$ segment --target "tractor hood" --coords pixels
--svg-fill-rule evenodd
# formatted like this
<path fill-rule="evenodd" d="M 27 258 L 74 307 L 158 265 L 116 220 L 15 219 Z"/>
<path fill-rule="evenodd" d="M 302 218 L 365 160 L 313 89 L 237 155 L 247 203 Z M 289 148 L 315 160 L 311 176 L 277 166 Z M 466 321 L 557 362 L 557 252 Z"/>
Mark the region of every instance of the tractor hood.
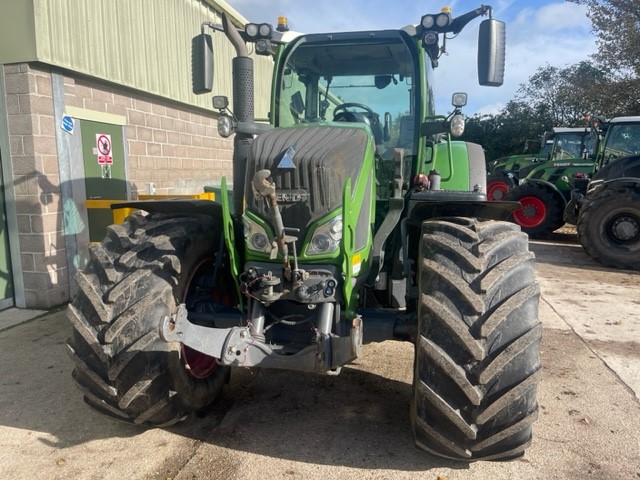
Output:
<path fill-rule="evenodd" d="M 333 124 L 275 129 L 256 138 L 253 143 L 248 158 L 246 176 L 246 209 L 265 220 L 269 220 L 269 207 L 267 199 L 253 191 L 251 181 L 259 170 L 270 170 L 271 180 L 275 185 L 275 195 L 281 214 L 284 227 L 300 228 L 300 238 L 304 238 L 306 231 L 311 224 L 331 212 L 341 207 L 343 190 L 346 180 L 351 178 L 352 186 L 356 184 L 368 148 L 373 150 L 373 138 L 366 126 L 357 124 L 347 126 L 343 123 L 338 126 Z"/>

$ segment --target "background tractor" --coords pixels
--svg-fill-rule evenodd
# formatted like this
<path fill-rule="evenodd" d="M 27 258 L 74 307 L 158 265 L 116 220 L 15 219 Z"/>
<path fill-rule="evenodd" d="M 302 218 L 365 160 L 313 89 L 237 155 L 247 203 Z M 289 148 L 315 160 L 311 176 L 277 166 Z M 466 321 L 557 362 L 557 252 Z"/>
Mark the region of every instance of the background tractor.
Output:
<path fill-rule="evenodd" d="M 595 169 L 596 155 L 598 140 L 597 132 L 587 128 L 554 128 L 554 138 L 548 161 L 523 167 L 519 171 L 518 185 L 510 190 L 504 199 L 519 202 L 522 207 L 513 212 L 511 217 L 526 233 L 535 238 L 544 238 L 565 224 L 563 216 L 566 206 L 570 199 L 575 180 L 588 177 Z"/>
<path fill-rule="evenodd" d="M 534 142 L 528 139 L 525 144 L 525 153 L 500 157 L 487 163 L 487 196 L 489 200 L 503 200 L 509 191 L 518 184 L 519 172 L 521 168 L 547 161 L 553 144 L 553 138 L 554 132 L 545 132 L 540 143 L 538 153 L 526 153 Z"/>
<path fill-rule="evenodd" d="M 92 246 L 90 263 L 78 276 L 79 293 L 68 310 L 74 331 L 67 344 L 76 367 L 73 375 L 87 403 L 103 413 L 134 424 L 162 426 L 176 423 L 209 407 L 220 394 L 232 368 L 267 367 L 334 375 L 361 354 L 363 343 L 393 339 L 415 343 L 414 379 L 410 416 L 417 446 L 435 454 L 456 460 L 519 458 L 530 443 L 538 408 L 536 393 L 540 372 L 541 327 L 537 314 L 539 293 L 526 234 L 504 219 L 517 204 L 485 200 L 486 163 L 481 146 L 450 139 L 463 133 L 465 94 L 453 94 L 454 111 L 448 117 L 433 115 L 431 73 L 450 39 L 474 19 L 491 13 L 490 7 L 484 6 L 454 18 L 449 10 L 422 16 L 418 25 L 393 30 L 300 35 L 274 30 L 269 24 L 249 24 L 240 32 L 223 16 L 222 25 L 203 23 L 202 33 L 194 38 L 194 92 L 212 91 L 213 39 L 204 29 L 222 30 L 235 49 L 232 106 L 225 97 L 213 97 L 222 136 L 234 135 L 233 201 L 223 178 L 220 201 L 156 201 L 119 204 L 145 211 L 109 228 L 103 242 Z M 479 27 L 478 76 L 482 85 L 500 86 L 504 68 L 504 24 L 489 17 Z M 253 109 L 253 67 L 246 43 L 258 53 L 275 56 L 270 124 L 256 124 Z"/>
<path fill-rule="evenodd" d="M 640 270 L 640 117 L 615 117 L 604 124 L 604 138 L 599 149 L 597 161 L 597 171 L 590 180 L 586 179 L 576 183 L 576 188 L 572 193 L 572 198 L 565 211 L 565 221 L 577 224 L 578 239 L 588 254 L 598 261 L 607 266 Z"/>

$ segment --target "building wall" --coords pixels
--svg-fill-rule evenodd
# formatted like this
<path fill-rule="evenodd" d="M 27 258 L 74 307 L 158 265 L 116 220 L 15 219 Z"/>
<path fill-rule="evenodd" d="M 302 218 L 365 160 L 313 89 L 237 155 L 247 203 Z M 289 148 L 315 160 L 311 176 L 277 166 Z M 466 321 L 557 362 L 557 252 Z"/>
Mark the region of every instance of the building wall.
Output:
<path fill-rule="evenodd" d="M 37 62 L 56 66 L 140 91 L 148 92 L 200 108 L 211 108 L 208 96 L 195 95 L 191 90 L 191 39 L 199 33 L 203 22 L 221 24 L 222 11 L 236 27 L 242 28 L 247 20 L 224 0 L 19 0 L 0 2 L 0 64 L 11 64 L 21 62 Z M 206 32 L 211 34 L 216 64 L 214 71 L 214 92 L 232 97 L 231 60 L 235 55 L 235 50 L 224 34 L 207 28 Z M 256 115 L 264 119 L 269 109 L 269 82 L 273 66 L 272 58 L 255 55 L 250 47 L 250 56 L 254 58 L 256 98 Z M 276 17 L 256 20 L 276 22 Z"/>
<path fill-rule="evenodd" d="M 51 76 L 47 69 L 34 68 L 26 64 L 4 65 L 8 125 L 13 179 L 5 179 L 5 185 L 12 183 L 17 217 L 20 257 L 24 283 L 25 306 L 35 308 L 45 308 L 65 302 L 69 297 L 69 273 L 63 239 L 59 173 L 56 147 L 52 97 Z"/>
<path fill-rule="evenodd" d="M 138 193 L 146 194 L 150 182 L 155 184 L 156 194 L 181 194 L 202 192 L 204 184 L 219 184 L 222 176 L 232 177 L 233 142 L 219 137 L 215 118 L 212 112 L 201 111 L 183 104 L 173 103 L 165 99 L 100 83 L 93 80 L 66 74 L 64 78 L 64 102 L 67 113 L 73 112 L 75 107 L 95 112 L 116 115 L 125 117 L 126 150 L 128 154 L 128 178 L 133 199 L 137 198 Z"/>
<path fill-rule="evenodd" d="M 68 72 L 62 73 L 46 65 L 22 63 L 4 66 L 4 70 L 13 190 L 17 216 L 21 269 L 24 276 L 24 306 L 30 308 L 48 308 L 69 301 L 71 289 L 70 282 L 77 263 L 73 260 L 78 252 L 86 251 L 88 239 L 69 248 L 69 232 L 65 232 L 63 206 L 65 198 L 64 182 L 82 180 L 78 178 L 66 178 L 60 160 L 68 155 L 74 164 L 82 163 L 76 152 L 60 151 L 66 147 L 55 139 L 60 133 L 60 118 L 54 117 L 54 104 L 61 101 L 67 113 L 79 112 L 102 118 L 122 117 L 124 125 L 130 196 L 134 200 L 138 193 L 147 193 L 148 183 L 154 182 L 157 194 L 200 193 L 205 185 L 219 184 L 221 176 L 232 176 L 232 141 L 218 136 L 213 113 L 136 91 L 104 83 Z M 54 75 L 63 76 L 63 98 L 55 98 Z M 86 219 L 86 210 L 80 203 L 78 212 Z"/>

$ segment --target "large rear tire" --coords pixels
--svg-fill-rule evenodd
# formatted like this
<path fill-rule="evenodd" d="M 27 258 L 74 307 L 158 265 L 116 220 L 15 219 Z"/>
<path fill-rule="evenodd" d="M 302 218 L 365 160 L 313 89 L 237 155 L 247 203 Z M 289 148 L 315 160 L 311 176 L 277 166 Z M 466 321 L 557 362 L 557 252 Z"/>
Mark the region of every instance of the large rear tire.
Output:
<path fill-rule="evenodd" d="M 166 343 L 159 338 L 159 326 L 164 318 L 174 315 L 179 304 L 184 302 L 191 286 L 196 282 L 205 265 L 211 265 L 219 243 L 220 230 L 213 218 L 202 215 L 152 215 L 145 217 L 136 214 L 128 218 L 123 225 L 110 225 L 103 243 L 89 245 L 90 259 L 86 269 L 77 274 L 78 293 L 67 310 L 74 331 L 68 341 L 68 349 L 75 366 L 72 376 L 84 395 L 85 402 L 100 412 L 129 423 L 157 426 L 171 425 L 205 409 L 218 397 L 229 376 L 229 369 L 216 364 L 215 359 L 198 354 L 177 343 Z"/>
<path fill-rule="evenodd" d="M 512 201 L 517 201 L 521 203 L 522 207 L 513 212 L 510 219 L 519 225 L 523 231 L 533 238 L 545 238 L 564 224 L 563 214 L 564 210 L 564 202 L 559 193 L 555 192 L 550 188 L 536 183 L 527 182 L 514 188 L 506 195 L 505 200 Z"/>
<path fill-rule="evenodd" d="M 539 355 L 542 328 L 537 316 L 539 291 L 534 274 L 534 255 L 528 251 L 527 236 L 511 223 L 460 218 L 449 218 L 424 221 L 420 247 L 418 325 L 415 353 L 415 363 L 411 416 L 416 445 L 436 455 L 461 460 L 507 460 L 521 457 L 532 438 L 532 424 L 537 418 L 538 406 L 536 396 L 541 366 Z"/>
<path fill-rule="evenodd" d="M 591 257 L 606 266 L 640 270 L 640 192 L 630 187 L 606 188 L 595 195 L 587 196 L 580 211 L 577 226 L 578 239 L 585 250 Z"/>

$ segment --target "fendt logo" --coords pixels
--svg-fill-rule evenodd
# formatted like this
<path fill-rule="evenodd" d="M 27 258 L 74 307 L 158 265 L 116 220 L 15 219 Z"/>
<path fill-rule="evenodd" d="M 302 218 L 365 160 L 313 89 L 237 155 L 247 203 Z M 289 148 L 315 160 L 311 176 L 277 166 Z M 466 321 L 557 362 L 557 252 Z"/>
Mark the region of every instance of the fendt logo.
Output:
<path fill-rule="evenodd" d="M 276 196 L 278 203 L 301 203 L 306 202 L 309 198 L 309 193 L 304 190 L 281 190 L 276 192 Z"/>

